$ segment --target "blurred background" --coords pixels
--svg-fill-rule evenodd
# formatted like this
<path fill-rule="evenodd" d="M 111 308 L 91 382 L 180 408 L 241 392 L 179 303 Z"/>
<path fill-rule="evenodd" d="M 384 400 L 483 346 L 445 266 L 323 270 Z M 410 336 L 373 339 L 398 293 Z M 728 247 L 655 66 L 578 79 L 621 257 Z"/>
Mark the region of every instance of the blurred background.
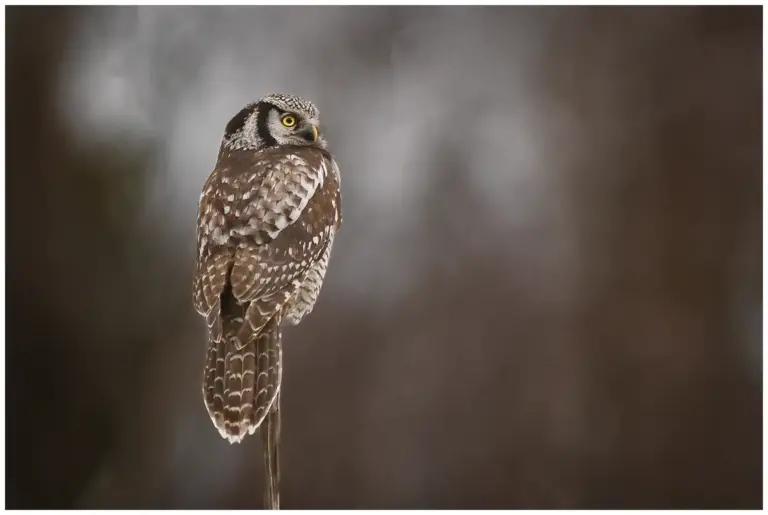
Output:
<path fill-rule="evenodd" d="M 8 508 L 260 508 L 263 488 L 259 438 L 233 446 L 221 439 L 205 412 L 201 391 L 206 328 L 190 302 L 198 194 L 215 161 L 225 123 L 246 103 L 272 91 L 293 93 L 315 101 L 341 169 L 345 217 L 318 306 L 300 327 L 286 329 L 282 455 L 284 508 L 761 508 L 762 498 L 762 355 L 761 332 L 762 11 L 760 7 L 645 8 L 408 7 L 126 7 L 60 8 L 8 7 L 6 11 L 7 200 L 6 491 Z"/>

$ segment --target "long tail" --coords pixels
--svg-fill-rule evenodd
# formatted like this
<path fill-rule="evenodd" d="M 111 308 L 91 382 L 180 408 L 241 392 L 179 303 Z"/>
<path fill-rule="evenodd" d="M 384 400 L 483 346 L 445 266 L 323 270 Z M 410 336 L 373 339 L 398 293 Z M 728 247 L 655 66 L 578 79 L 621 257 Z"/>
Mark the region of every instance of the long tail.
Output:
<path fill-rule="evenodd" d="M 232 443 L 240 443 L 247 433 L 252 435 L 267 416 L 279 393 L 282 374 L 282 352 L 279 313 L 258 334 L 249 339 L 247 345 L 239 346 L 234 336 L 243 323 L 243 315 L 241 306 L 221 306 L 226 314 L 223 321 L 223 336 L 219 341 L 209 340 L 207 360 L 205 369 L 203 391 L 207 409 L 212 420 L 222 436 Z"/>
<path fill-rule="evenodd" d="M 280 396 L 279 393 L 260 429 L 262 442 L 265 480 L 265 486 L 264 503 L 265 509 L 278 510 L 280 506 L 279 489 L 280 478 L 279 461 L 279 449 L 281 417 L 280 406 Z"/>
<path fill-rule="evenodd" d="M 279 488 L 280 476 L 279 465 L 280 415 L 280 390 L 282 375 L 282 345 L 280 328 L 281 316 L 279 312 L 268 322 L 258 334 L 247 339 L 247 344 L 240 347 L 238 337 L 244 324 L 244 307 L 230 301 L 223 303 L 223 336 L 219 341 L 209 340 L 203 390 L 207 409 L 212 420 L 222 436 L 232 443 L 240 443 L 245 436 L 261 428 L 265 479 L 265 494 L 264 501 L 266 509 L 279 509 Z"/>

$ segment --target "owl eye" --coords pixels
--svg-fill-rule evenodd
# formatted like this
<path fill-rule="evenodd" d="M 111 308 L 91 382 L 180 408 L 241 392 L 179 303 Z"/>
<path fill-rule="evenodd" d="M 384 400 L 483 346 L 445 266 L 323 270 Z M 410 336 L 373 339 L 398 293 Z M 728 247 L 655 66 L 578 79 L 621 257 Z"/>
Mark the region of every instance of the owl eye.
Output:
<path fill-rule="evenodd" d="M 281 120 L 284 126 L 288 127 L 292 127 L 296 124 L 296 120 L 294 116 L 290 115 L 284 115 Z"/>

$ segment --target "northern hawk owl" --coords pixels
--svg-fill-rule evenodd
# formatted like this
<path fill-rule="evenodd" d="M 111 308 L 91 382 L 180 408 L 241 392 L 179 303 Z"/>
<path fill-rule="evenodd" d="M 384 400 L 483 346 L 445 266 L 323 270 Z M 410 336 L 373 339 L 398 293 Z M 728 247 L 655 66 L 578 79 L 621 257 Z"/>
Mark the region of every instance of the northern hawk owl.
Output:
<path fill-rule="evenodd" d="M 292 95 L 271 94 L 245 106 L 227 124 L 214 169 L 203 186 L 197 222 L 197 254 L 193 288 L 195 309 L 206 319 L 208 327 L 208 345 L 203 384 L 203 394 L 207 411 L 220 434 L 234 444 L 260 427 L 266 454 L 271 445 L 275 454 L 266 460 L 268 474 L 271 460 L 276 468 L 276 452 L 279 435 L 279 397 L 282 374 L 281 323 L 297 324 L 313 309 L 325 275 L 335 234 L 342 222 L 339 167 L 326 148 L 326 141 L 320 128 L 318 110 L 312 103 Z"/>

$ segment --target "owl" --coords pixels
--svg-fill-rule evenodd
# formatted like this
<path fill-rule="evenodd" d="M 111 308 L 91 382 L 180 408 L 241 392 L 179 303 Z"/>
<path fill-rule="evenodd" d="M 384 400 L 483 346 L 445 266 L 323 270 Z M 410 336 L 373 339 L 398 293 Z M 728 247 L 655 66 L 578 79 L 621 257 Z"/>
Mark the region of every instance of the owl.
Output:
<path fill-rule="evenodd" d="M 203 382 L 203 396 L 208 413 L 219 433 L 231 443 L 240 442 L 267 421 L 261 432 L 264 444 L 277 444 L 269 438 L 279 438 L 279 397 L 282 374 L 281 325 L 297 324 L 312 311 L 324 279 L 335 235 L 342 222 L 339 167 L 326 147 L 326 141 L 319 124 L 319 112 L 311 102 L 287 94 L 271 94 L 245 106 L 226 125 L 215 168 L 204 184 L 200 198 L 197 222 L 197 241 L 193 291 L 195 310 L 207 320 L 208 343 Z"/>

